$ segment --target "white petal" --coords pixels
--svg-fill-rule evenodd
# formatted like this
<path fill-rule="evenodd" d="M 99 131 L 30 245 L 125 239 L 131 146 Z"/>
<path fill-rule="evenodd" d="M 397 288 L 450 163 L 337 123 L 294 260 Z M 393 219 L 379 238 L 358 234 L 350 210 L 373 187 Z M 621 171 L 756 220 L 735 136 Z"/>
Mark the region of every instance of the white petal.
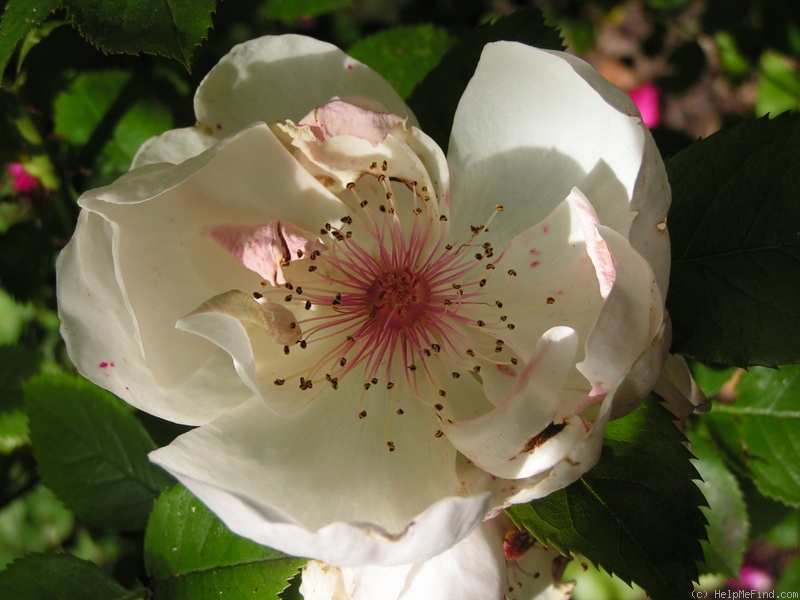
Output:
<path fill-rule="evenodd" d="M 110 186 L 89 192 L 80 201 L 86 209 L 102 215 L 112 223 L 116 277 L 136 322 L 136 332 L 148 363 L 157 381 L 166 388 L 177 386 L 198 369 L 214 350 L 214 346 L 185 332 L 175 330 L 175 323 L 209 298 L 231 289 L 259 290 L 259 277 L 239 264 L 217 245 L 205 239 L 205 232 L 224 218 L 225 223 L 255 225 L 277 219 L 297 222 L 300 227 L 318 229 L 320 223 L 342 213 L 342 205 L 302 170 L 265 126 L 257 126 L 218 144 L 208 151 L 177 166 L 151 165 L 130 173 Z"/>
<path fill-rule="evenodd" d="M 649 263 L 631 247 L 628 241 L 618 233 L 600 225 L 597 230 L 613 256 L 615 267 L 615 279 L 613 287 L 586 342 L 586 358 L 578 365 L 578 369 L 593 385 L 592 395 L 599 396 L 617 388 L 622 382 L 634 364 L 651 346 L 654 340 L 662 333 L 664 325 L 663 301 Z M 653 377 L 650 387 L 656 382 Z"/>
<path fill-rule="evenodd" d="M 334 97 L 360 96 L 374 99 L 390 112 L 414 120 L 410 110 L 389 84 L 371 69 L 349 57 L 335 46 L 307 37 L 295 35 L 283 35 L 258 38 L 236 46 L 213 68 L 199 86 L 195 98 L 195 111 L 200 127 L 206 127 L 216 135 L 227 136 L 255 122 L 282 122 L 288 119 L 296 122 L 316 107 L 324 104 Z"/>
<path fill-rule="evenodd" d="M 453 468 L 456 453 L 444 438 L 435 438 L 435 420 L 425 411 L 408 409 L 402 417 L 395 416 L 389 397 L 375 388 L 367 395 L 359 394 L 358 387 L 346 385 L 347 377 L 338 390 L 323 390 L 305 410 L 288 417 L 275 416 L 259 399 L 251 399 L 211 423 L 179 437 L 172 444 L 151 454 L 151 459 L 172 473 L 201 499 L 236 533 L 291 554 L 314 558 L 339 566 L 402 564 L 435 556 L 464 537 L 480 522 L 486 507 L 485 496 L 458 497 L 460 486 Z M 368 414 L 360 419 L 359 410 Z"/>
<path fill-rule="evenodd" d="M 586 339 L 603 304 L 602 290 L 598 284 L 600 273 L 590 259 L 598 253 L 596 241 L 586 235 L 595 236 L 596 218 L 584 196 L 574 188 L 569 194 L 545 219 L 516 236 L 504 249 L 484 289 L 490 301 L 500 300 L 503 308 L 498 313 L 507 315 L 508 319 L 503 321 L 475 315 L 487 322 L 487 329 L 506 341 L 524 360 L 530 355 L 542 334 L 550 328 L 565 324 L 577 331 L 582 341 Z M 504 211 L 495 218 L 497 225 L 504 227 L 506 217 Z M 471 310 L 487 312 L 485 308 L 477 306 Z"/>
<path fill-rule="evenodd" d="M 607 396 L 600 405 L 593 423 L 584 422 L 583 432 L 579 435 L 574 429 L 571 437 L 552 457 L 558 459 L 549 470 L 521 479 L 510 479 L 494 476 L 475 465 L 472 461 L 460 455 L 457 464 L 458 473 L 467 492 L 471 494 L 479 494 L 487 491 L 491 493 L 491 509 L 487 517 L 495 517 L 510 505 L 528 502 L 548 495 L 571 484 L 592 468 L 599 460 L 602 449 L 603 436 L 613 403 L 613 393 Z M 558 441 L 558 436 L 554 436 L 553 441 Z"/>
<path fill-rule="evenodd" d="M 550 468 L 563 457 L 570 447 L 585 432 L 581 418 L 574 417 L 568 422 L 554 422 L 558 417 L 561 388 L 567 375 L 573 368 L 578 345 L 578 335 L 566 326 L 549 330 L 541 339 L 532 357 L 519 376 L 515 385 L 503 403 L 486 415 L 471 420 L 454 423 L 443 422 L 444 432 L 456 448 L 481 468 L 496 476 L 512 479 L 529 477 Z"/>
<path fill-rule="evenodd" d="M 194 425 L 206 423 L 221 413 L 245 400 L 250 394 L 231 368 L 230 359 L 222 350 L 214 351 L 200 369 L 179 386 L 166 390 L 156 380 L 136 340 L 135 322 L 129 313 L 122 290 L 117 283 L 111 251 L 112 227 L 100 216 L 83 210 L 75 234 L 60 256 L 57 264 L 59 313 L 62 324 L 61 330 L 74 365 L 85 377 L 114 393 L 136 407 L 167 420 Z"/>
<path fill-rule="evenodd" d="M 502 539 L 493 524 L 481 526 L 452 548 L 424 562 L 392 567 L 375 567 L 371 566 L 339 569 L 313 562 L 303 570 L 303 581 L 301 589 L 305 600 L 502 600 L 506 571 L 502 553 Z"/>
<path fill-rule="evenodd" d="M 652 266 L 660 289 L 666 292 L 670 267 L 670 247 L 666 224 L 667 215 L 671 200 L 670 188 L 663 160 L 650 132 L 642 121 L 639 126 L 644 132 L 644 143 L 641 166 L 633 191 L 631 210 L 638 212 L 635 217 L 628 236 L 633 247 L 643 255 Z M 612 105 L 625 114 L 641 116 L 628 95 L 609 83 L 590 66 L 582 60 L 569 54 L 562 54 L 562 58 L 571 64 L 577 73 L 582 77 Z"/>
<path fill-rule="evenodd" d="M 135 155 L 130 170 L 146 165 L 165 162 L 175 164 L 182 162 L 203 152 L 218 142 L 218 138 L 202 130 L 198 127 L 189 127 L 167 131 L 161 135 L 155 136 L 144 142 Z"/>
<path fill-rule="evenodd" d="M 461 210 L 453 214 L 455 231 L 463 230 L 473 213 L 480 212 L 485 204 L 499 202 L 506 206 L 505 225 L 492 231 L 499 245 L 544 218 L 576 185 L 592 200 L 601 221 L 626 235 L 633 217 L 630 204 L 641 165 L 646 133 L 630 101 L 622 99 L 622 92 L 597 76 L 588 81 L 583 70 L 576 72 L 578 60 L 560 53 L 543 51 L 513 42 L 497 42 L 486 46 L 476 71 L 459 104 L 455 117 L 448 156 L 453 180 L 452 198 Z"/>

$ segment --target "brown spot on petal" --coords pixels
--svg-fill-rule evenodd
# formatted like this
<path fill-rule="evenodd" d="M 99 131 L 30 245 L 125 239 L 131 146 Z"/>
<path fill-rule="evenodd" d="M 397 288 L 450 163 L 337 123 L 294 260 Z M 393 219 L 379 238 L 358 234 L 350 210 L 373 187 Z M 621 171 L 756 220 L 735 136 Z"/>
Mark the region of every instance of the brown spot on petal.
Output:
<path fill-rule="evenodd" d="M 522 452 L 531 453 L 550 439 L 562 431 L 566 426 L 565 422 L 558 424 L 551 422 L 547 427 L 538 434 L 530 439 L 525 445 L 522 450 Z"/>

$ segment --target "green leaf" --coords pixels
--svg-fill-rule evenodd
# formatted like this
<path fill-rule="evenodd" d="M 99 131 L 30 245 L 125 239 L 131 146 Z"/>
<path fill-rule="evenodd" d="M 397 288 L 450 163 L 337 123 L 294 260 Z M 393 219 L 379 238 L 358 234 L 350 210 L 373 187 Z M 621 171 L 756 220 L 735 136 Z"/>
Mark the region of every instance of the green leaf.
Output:
<path fill-rule="evenodd" d="M 408 103 L 418 118 L 423 130 L 435 140 L 443 150 L 447 150 L 450 132 L 458 103 L 477 66 L 484 46 L 491 42 L 503 40 L 516 41 L 539 47 L 559 50 L 563 48 L 560 37 L 555 30 L 545 25 L 542 13 L 534 9 L 518 11 L 510 15 L 502 17 L 492 23 L 483 25 L 469 33 L 444 56 L 436 67 L 429 72 L 408 99 Z"/>
<path fill-rule="evenodd" d="M 16 561 L 0 574 L 0 597 L 17 600 L 114 600 L 121 600 L 140 597 L 125 589 L 93 563 L 65 554 L 32 554 Z"/>
<path fill-rule="evenodd" d="M 735 367 L 716 368 L 707 366 L 700 363 L 692 363 L 691 368 L 693 378 L 705 396 L 709 398 L 716 396 L 724 385 L 731 380 L 737 370 Z"/>
<path fill-rule="evenodd" d="M 40 359 L 37 351 L 23 346 L 5 346 L 0 348 L 0 410 L 8 410 L 23 407 L 22 382 L 38 370 Z"/>
<path fill-rule="evenodd" d="M 144 527 L 155 498 L 171 481 L 170 477 L 148 461 L 147 454 L 156 447 L 133 413 L 115 397 L 81 378 L 66 376 L 38 376 L 24 386 L 30 424 L 30 434 L 40 473 L 44 481 L 73 512 L 89 523 L 103 527 L 126 530 L 137 530 Z"/>
<path fill-rule="evenodd" d="M 669 218 L 673 257 L 667 305 L 673 322 L 673 351 L 693 357 L 703 362 L 742 366 L 759 365 L 769 366 L 800 362 L 800 349 L 796 333 L 800 328 L 800 221 L 797 199 L 800 194 L 800 117 L 786 114 L 771 120 L 759 119 L 724 130 L 693 144 L 670 159 L 666 164 L 674 197 Z"/>
<path fill-rule="evenodd" d="M 31 491 L 9 503 L 0 512 L 0 570 L 15 559 L 31 552 L 41 552 L 61 546 L 73 531 L 74 517 L 53 494 L 49 489 L 42 485 L 38 485 Z"/>
<path fill-rule="evenodd" d="M 2 75 L 9 61 L 17 46 L 25 37 L 28 33 L 39 27 L 46 18 L 59 7 L 60 0 L 8 0 L 0 25 L 0 86 L 2 81 Z"/>
<path fill-rule="evenodd" d="M 348 50 L 349 55 L 366 64 L 383 76 L 403 98 L 407 97 L 428 72 L 436 66 L 451 46 L 455 43 L 455 39 L 445 30 L 428 25 L 419 25 L 389 29 L 361 39 Z"/>
<path fill-rule="evenodd" d="M 575 552 L 629 583 L 633 581 L 646 590 L 653 600 L 671 600 L 690 597 L 692 582 L 697 576 L 696 561 L 702 558 L 700 540 L 704 535 L 704 518 L 698 507 L 705 502 L 693 480 L 699 477 L 690 460 L 690 454 L 683 444 L 685 438 L 673 423 L 674 417 L 651 397 L 628 416 L 608 424 L 600 462 L 577 482 L 540 500 L 507 510 L 515 524 L 525 527 L 544 544 L 552 544 L 564 553 Z"/>
<path fill-rule="evenodd" d="M 144 141 L 172 127 L 173 123 L 171 115 L 165 106 L 142 95 L 146 93 L 128 71 L 97 71 L 77 76 L 71 86 L 57 97 L 54 106 L 55 133 L 74 146 L 81 147 L 82 159 L 91 161 L 93 168 L 93 176 L 87 184 L 96 186 L 106 184 L 127 171 L 136 152 Z"/>
<path fill-rule="evenodd" d="M 760 70 L 756 86 L 756 102 L 755 111 L 757 116 L 769 114 L 776 115 L 789 110 L 800 110 L 800 73 L 798 73 L 798 61 L 771 51 L 762 54 L 760 61 Z"/>
<path fill-rule="evenodd" d="M 793 507 L 800 507 L 800 462 L 796 459 L 800 452 L 800 366 L 790 366 L 775 370 L 756 368 L 742 375 L 736 387 L 737 400 L 730 404 L 716 403 L 713 412 L 706 417 L 710 428 L 718 436 L 737 462 L 744 465 L 747 474 L 751 477 L 762 494 Z"/>
<path fill-rule="evenodd" d="M 307 560 L 290 557 L 237 536 L 229 531 L 212 513 L 183 486 L 177 485 L 159 498 L 148 523 L 145 538 L 145 560 L 148 572 L 154 581 L 155 599 L 182 600 L 203 600 L 221 597 L 274 597 L 288 586 L 288 581 Z"/>
<path fill-rule="evenodd" d="M 719 574 L 734 578 L 738 576 L 743 559 L 749 532 L 749 522 L 747 510 L 742 491 L 735 477 L 727 468 L 722 457 L 709 442 L 694 431 L 690 436 L 692 452 L 697 458 L 695 465 L 702 479 L 697 483 L 709 506 L 701 508 L 708 522 L 708 539 L 702 541 L 705 564 L 704 573 Z"/>
<path fill-rule="evenodd" d="M 790 598 L 794 596 L 800 588 L 800 554 L 795 556 L 784 568 L 782 575 L 777 584 L 775 592 L 777 598 Z"/>
<path fill-rule="evenodd" d="M 302 19 L 315 17 L 336 10 L 353 6 L 353 0 L 265 0 L 259 8 L 259 13 L 266 18 L 279 20 L 289 24 L 293 24 Z"/>
<path fill-rule="evenodd" d="M 142 52 L 178 59 L 188 68 L 194 51 L 206 37 L 208 29 L 212 26 L 211 14 L 216 10 L 217 0 L 62 0 L 74 25 L 87 40 L 104 52 L 136 54 Z"/>

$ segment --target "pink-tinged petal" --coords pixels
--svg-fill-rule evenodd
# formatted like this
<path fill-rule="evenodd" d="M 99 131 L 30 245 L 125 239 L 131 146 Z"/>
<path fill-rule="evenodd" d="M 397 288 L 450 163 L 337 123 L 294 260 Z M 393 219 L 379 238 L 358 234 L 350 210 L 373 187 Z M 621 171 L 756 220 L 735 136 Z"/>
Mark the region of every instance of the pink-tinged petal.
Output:
<path fill-rule="evenodd" d="M 247 268 L 257 273 L 274 286 L 283 285 L 287 282 L 283 273 L 283 267 L 293 260 L 310 256 L 312 252 L 322 252 L 327 249 L 314 234 L 303 230 L 292 223 L 274 220 L 260 225 L 220 225 L 209 229 L 208 235 Z"/>
<path fill-rule="evenodd" d="M 569 200 L 580 215 L 580 221 L 586 246 L 586 250 L 594 266 L 600 289 L 600 295 L 605 300 L 608 296 L 614 284 L 616 273 L 613 259 L 604 240 L 600 236 L 596 228 L 600 223 L 594 208 L 580 190 L 574 187 L 569 196 Z"/>
<path fill-rule="evenodd" d="M 663 300 L 650 265 L 621 235 L 606 227 L 598 226 L 597 230 L 613 256 L 616 274 L 613 287 L 586 342 L 586 352 L 584 360 L 578 364 L 578 370 L 593 384 L 592 396 L 601 396 L 620 386 L 634 364 L 662 333 L 665 326 Z"/>
<path fill-rule="evenodd" d="M 376 111 L 336 98 L 315 109 L 301 120 L 297 125 L 308 126 L 317 140 L 321 142 L 335 136 L 346 135 L 354 136 L 368 141 L 374 146 L 383 142 L 391 130 L 397 125 L 405 122 L 407 118 L 385 112 Z"/>
<path fill-rule="evenodd" d="M 482 469 L 498 477 L 512 479 L 529 477 L 549 469 L 562 458 L 571 447 L 586 432 L 582 420 L 578 417 L 558 420 L 561 390 L 568 373 L 573 369 L 579 342 L 577 334 L 567 327 L 558 327 L 550 330 L 543 336 L 505 401 L 486 415 L 471 420 L 453 423 L 443 421 L 442 426 L 447 437 L 458 450 Z"/>
<path fill-rule="evenodd" d="M 284 35 L 258 38 L 236 46 L 214 67 L 200 84 L 195 97 L 195 111 L 199 127 L 219 137 L 225 137 L 255 122 L 283 122 L 288 119 L 296 122 L 315 108 L 324 104 L 334 97 L 362 97 L 374 99 L 390 113 L 410 118 L 411 124 L 416 123 L 410 110 L 390 85 L 377 73 L 330 44 L 299 35 Z"/>
<path fill-rule="evenodd" d="M 88 211 L 82 211 L 75 235 L 59 257 L 57 266 L 59 309 L 61 332 L 75 366 L 87 378 L 138 408 L 170 421 L 195 425 L 203 424 L 246 399 L 251 393 L 232 369 L 230 358 L 221 350 L 214 350 L 199 369 L 178 386 L 166 390 L 159 384 L 137 340 L 136 323 L 128 311 L 123 290 L 117 282 L 111 250 L 113 235 L 112 226 L 101 217 Z"/>
<path fill-rule="evenodd" d="M 691 414 L 695 412 L 701 413 L 706 412 L 710 409 L 710 404 L 693 379 L 686 360 L 682 356 L 669 354 L 666 358 L 660 377 L 652 390 L 663 398 L 667 407 L 679 420 L 684 421 Z"/>
<path fill-rule="evenodd" d="M 222 292 L 233 289 L 260 290 L 260 277 L 240 264 L 218 245 L 207 238 L 206 232 L 219 224 L 223 214 L 228 224 L 257 225 L 274 219 L 317 228 L 319 222 L 341 217 L 344 207 L 299 166 L 266 126 L 256 126 L 217 144 L 211 149 L 178 165 L 148 165 L 130 173 L 110 186 L 85 193 L 80 202 L 86 209 L 101 215 L 111 224 L 114 233 L 111 248 L 115 262 L 114 273 L 130 313 L 136 317 L 135 331 L 143 353 L 157 381 L 166 388 L 179 386 L 206 361 L 215 350 L 214 346 L 195 336 L 175 329 L 175 323 L 208 299 Z"/>
<path fill-rule="evenodd" d="M 470 600 L 502 600 L 504 596 L 506 568 L 502 553 L 501 538 L 493 524 L 484 524 L 450 549 L 424 562 L 392 567 L 376 567 L 370 566 L 340 569 L 316 562 L 310 563 L 303 569 L 301 591 L 305 600 L 432 600 L 437 599 Z"/>
<path fill-rule="evenodd" d="M 172 473 L 239 534 L 293 555 L 310 556 L 339 567 L 371 564 L 388 566 L 423 560 L 442 552 L 467 535 L 480 522 L 486 509 L 486 496 L 459 497 L 460 487 L 453 468 L 455 451 L 444 438 L 434 436 L 437 424 L 428 411 L 407 410 L 402 417 L 395 414 L 396 402 L 387 391 L 376 386 L 366 394 L 357 380 L 345 378 L 338 390 L 323 389 L 305 409 L 285 418 L 274 414 L 255 397 L 208 424 L 181 436 L 170 445 L 151 454 L 152 460 Z"/>
<path fill-rule="evenodd" d="M 166 162 L 167 163 L 177 164 L 198 155 L 212 147 L 220 139 L 196 126 L 172 130 L 151 138 L 144 142 L 135 155 L 130 170 L 146 165 Z"/>
<path fill-rule="evenodd" d="M 624 234 L 628 232 L 634 215 L 630 205 L 641 168 L 647 130 L 642 126 L 632 103 L 625 93 L 605 81 L 583 62 L 566 54 L 544 51 L 513 42 L 497 42 L 485 46 L 475 74 L 464 92 L 456 112 L 448 155 L 453 180 L 452 199 L 462 209 L 453 213 L 453 227 L 459 232 L 488 203 L 501 202 L 505 208 L 503 226 L 494 228 L 492 234 L 499 247 L 549 214 L 576 185 L 591 199 L 601 222 Z"/>

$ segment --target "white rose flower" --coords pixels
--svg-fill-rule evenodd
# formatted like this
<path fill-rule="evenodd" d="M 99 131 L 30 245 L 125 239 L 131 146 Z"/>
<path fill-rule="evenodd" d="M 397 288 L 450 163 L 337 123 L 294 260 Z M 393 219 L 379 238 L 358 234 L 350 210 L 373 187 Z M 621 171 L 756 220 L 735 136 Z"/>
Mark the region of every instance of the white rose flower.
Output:
<path fill-rule="evenodd" d="M 150 456 L 205 502 L 233 531 L 271 547 L 341 566 L 412 564 L 435 556 L 465 538 L 484 518 L 567 485 L 597 463 L 606 420 L 629 411 L 653 387 L 661 372 L 670 338 L 664 302 L 669 266 L 669 242 L 665 222 L 670 196 L 661 157 L 629 98 L 575 57 L 505 42 L 488 45 L 457 110 L 448 157 L 418 127 L 410 110 L 383 79 L 333 46 L 300 36 L 261 38 L 236 47 L 208 74 L 195 95 L 196 126 L 167 132 L 143 145 L 130 172 L 111 185 L 83 194 L 78 228 L 57 264 L 62 335 L 80 373 L 140 409 L 171 421 L 199 426 Z"/>

